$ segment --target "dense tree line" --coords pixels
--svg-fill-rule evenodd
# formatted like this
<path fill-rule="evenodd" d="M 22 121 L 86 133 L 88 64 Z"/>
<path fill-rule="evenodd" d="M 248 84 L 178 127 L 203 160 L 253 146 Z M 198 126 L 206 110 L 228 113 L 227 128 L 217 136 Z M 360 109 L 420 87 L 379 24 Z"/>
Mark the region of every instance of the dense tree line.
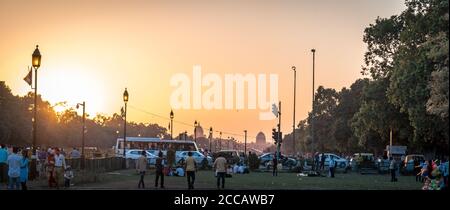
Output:
<path fill-rule="evenodd" d="M 56 112 L 53 107 L 49 102 L 45 101 L 38 95 L 37 145 L 47 146 L 70 147 L 81 147 L 81 138 L 83 130 L 82 125 L 82 116 L 78 115 L 75 107 L 67 107 L 63 112 Z M 0 82 L 0 142 L 7 144 L 21 146 L 32 146 L 32 118 L 33 116 L 32 107 L 34 96 L 32 92 L 22 97 L 13 95 L 10 89 L 4 82 Z M 116 143 L 116 139 L 123 136 L 123 117 L 119 114 L 115 113 L 111 116 L 107 116 L 99 114 L 92 118 L 87 116 L 85 124 L 85 146 L 92 146 L 104 148 L 110 148 Z M 141 123 L 127 122 L 127 136 L 138 136 L 139 134 L 144 137 L 170 137 L 167 133 L 167 129 L 152 123 L 147 124 Z M 58 103 L 59 106 L 64 106 L 65 103 Z"/>
<path fill-rule="evenodd" d="M 448 154 L 449 148 L 449 137 L 448 104 L 449 96 L 448 67 L 449 51 L 448 46 L 449 26 L 448 0 L 408 0 L 404 2 L 408 8 L 399 15 L 395 15 L 388 18 L 377 18 L 374 24 L 370 24 L 365 30 L 363 40 L 368 46 L 365 55 L 365 64 L 362 69 L 362 74 L 368 78 L 358 80 L 350 86 L 350 90 L 345 88 L 338 92 L 334 90 L 320 86 L 315 93 L 315 113 L 310 113 L 306 121 L 301 121 L 296 132 L 296 151 L 330 151 L 346 153 L 351 152 L 371 151 L 379 154 L 389 142 L 389 137 L 391 129 L 395 145 L 408 145 L 409 151 L 433 154 Z M 292 134 L 285 136 L 285 152 L 292 152 Z M 311 121 L 314 125 L 314 138 L 310 138 Z"/>

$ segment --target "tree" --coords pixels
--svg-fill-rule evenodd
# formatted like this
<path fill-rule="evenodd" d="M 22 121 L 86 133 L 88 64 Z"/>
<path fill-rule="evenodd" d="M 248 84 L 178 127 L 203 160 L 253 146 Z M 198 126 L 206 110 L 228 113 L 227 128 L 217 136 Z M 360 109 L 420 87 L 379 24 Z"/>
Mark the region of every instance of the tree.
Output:
<path fill-rule="evenodd" d="M 439 112 L 445 106 L 446 96 L 448 100 L 448 87 L 444 90 L 445 86 L 432 81 L 445 81 L 446 72 L 445 68 L 448 64 L 448 0 L 406 0 L 407 9 L 398 16 L 393 16 L 389 18 L 377 18 L 376 22 L 365 30 L 364 40 L 368 45 L 368 50 L 365 55 L 365 61 L 366 65 L 363 69 L 363 73 L 372 77 L 374 81 L 388 80 L 386 95 L 388 102 L 407 116 L 414 132 L 413 141 L 414 145 L 427 151 L 434 152 L 438 148 L 448 148 L 448 119 L 441 119 L 428 113 Z M 374 106 L 375 102 L 362 106 L 368 111 L 367 106 Z M 430 94 L 434 86 L 436 95 Z M 427 102 L 429 111 L 427 112 Z"/>
<path fill-rule="evenodd" d="M 448 38 L 445 33 L 442 32 L 436 36 L 430 39 L 426 44 L 430 46 L 430 50 L 427 57 L 434 62 L 434 70 L 431 75 L 431 80 L 429 83 L 430 93 L 430 97 L 427 102 L 427 112 L 431 114 L 436 115 L 442 118 L 448 120 L 449 102 L 449 43 Z"/>
<path fill-rule="evenodd" d="M 353 133 L 351 127 L 351 121 L 356 112 L 358 112 L 361 105 L 362 96 L 363 92 L 363 88 L 369 83 L 369 79 L 357 79 L 350 87 L 350 89 L 344 88 L 339 92 L 339 104 L 337 105 L 333 119 L 332 130 L 332 135 L 336 142 L 337 150 L 342 153 L 355 152 L 360 149 L 358 145 L 358 141 L 357 137 Z"/>
<path fill-rule="evenodd" d="M 310 113 L 308 121 L 313 122 L 314 132 L 314 142 L 312 142 L 313 146 L 315 147 L 314 150 L 327 151 L 332 151 L 336 150 L 336 144 L 334 139 L 332 135 L 331 129 L 333 120 L 333 116 L 335 112 L 339 99 L 339 94 L 334 89 L 328 88 L 324 88 L 323 86 L 319 86 L 315 95 L 314 102 L 315 106 L 314 113 Z M 314 116 L 312 120 L 310 119 Z"/>
<path fill-rule="evenodd" d="M 396 144 L 403 145 L 408 144 L 412 138 L 412 129 L 409 124 L 408 116 L 400 112 L 398 108 L 389 103 L 387 99 L 386 92 L 389 81 L 386 79 L 381 79 L 376 81 L 371 81 L 364 86 L 361 101 L 361 105 L 359 109 L 352 118 L 351 125 L 354 134 L 359 140 L 359 145 L 362 146 L 370 151 L 380 151 L 383 147 L 389 143 L 389 135 L 391 128 L 393 132 Z"/>

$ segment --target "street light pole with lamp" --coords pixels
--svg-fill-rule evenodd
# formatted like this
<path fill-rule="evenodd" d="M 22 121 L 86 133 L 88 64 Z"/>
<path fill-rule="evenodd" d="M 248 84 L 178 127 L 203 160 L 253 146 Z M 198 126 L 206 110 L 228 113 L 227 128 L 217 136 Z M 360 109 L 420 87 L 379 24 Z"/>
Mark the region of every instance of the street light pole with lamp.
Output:
<path fill-rule="evenodd" d="M 296 103 L 296 68 L 297 67 L 293 66 L 291 67 L 294 72 L 294 101 L 293 105 L 294 103 L 293 112 L 293 149 L 294 155 L 296 155 L 296 151 L 295 142 L 296 141 L 295 134 L 295 127 L 296 123 L 295 119 Z"/>
<path fill-rule="evenodd" d="M 83 103 L 77 103 L 76 107 L 78 110 L 79 106 L 83 106 L 83 110 L 82 125 L 82 134 L 81 157 L 82 158 L 81 163 L 81 169 L 84 169 L 85 163 L 85 151 L 84 153 L 85 145 L 85 133 L 86 129 L 85 124 L 85 115 L 86 117 L 85 110 L 85 103 L 83 100 Z"/>
<path fill-rule="evenodd" d="M 222 150 L 222 143 L 221 145 L 222 139 L 222 132 L 220 132 L 219 145 L 219 151 Z"/>
<path fill-rule="evenodd" d="M 127 103 L 129 99 L 129 95 L 127 89 L 126 87 L 125 90 L 123 94 L 123 100 L 125 105 L 124 114 L 124 134 L 123 143 L 124 141 L 123 148 L 124 165 L 126 168 L 126 133 L 127 115 Z"/>
<path fill-rule="evenodd" d="M 212 139 L 213 131 L 212 127 L 210 127 L 209 132 L 209 150 L 210 154 L 212 151 Z"/>
<path fill-rule="evenodd" d="M 173 110 L 171 110 L 170 115 L 171 122 L 170 126 L 171 132 L 171 140 L 173 140 L 173 122 L 174 114 Z"/>
<path fill-rule="evenodd" d="M 41 55 L 37 44 L 35 49 L 32 55 L 32 67 L 34 68 L 35 72 L 35 77 L 34 98 L 34 105 L 33 122 L 33 129 L 32 150 L 32 154 L 36 154 L 37 130 L 37 111 L 38 107 L 37 100 L 37 71 L 41 64 Z M 31 167 L 30 174 L 30 179 L 34 179 L 37 173 L 36 168 L 36 159 L 32 159 L 30 167 Z"/>
<path fill-rule="evenodd" d="M 197 137 L 197 133 L 196 132 L 198 123 L 195 119 L 194 126 L 194 142 L 196 142 Z"/>
<path fill-rule="evenodd" d="M 244 157 L 247 153 L 246 154 L 247 143 L 247 130 L 244 130 L 245 135 L 244 144 Z"/>
<path fill-rule="evenodd" d="M 315 103 L 315 86 L 314 82 L 315 76 L 315 49 L 312 49 L 311 51 L 313 55 L 313 64 L 312 81 L 313 79 L 312 86 L 312 109 L 311 126 L 311 152 L 314 153 L 314 127 Z"/>
<path fill-rule="evenodd" d="M 41 64 L 41 56 L 40 52 L 38 48 L 40 46 L 36 45 L 36 49 L 34 51 L 32 55 L 32 67 L 34 68 L 35 72 L 35 78 L 34 97 L 34 108 L 33 127 L 33 139 L 32 143 L 33 149 L 34 151 L 36 149 L 37 135 L 37 111 L 38 107 L 37 102 L 37 71 Z"/>

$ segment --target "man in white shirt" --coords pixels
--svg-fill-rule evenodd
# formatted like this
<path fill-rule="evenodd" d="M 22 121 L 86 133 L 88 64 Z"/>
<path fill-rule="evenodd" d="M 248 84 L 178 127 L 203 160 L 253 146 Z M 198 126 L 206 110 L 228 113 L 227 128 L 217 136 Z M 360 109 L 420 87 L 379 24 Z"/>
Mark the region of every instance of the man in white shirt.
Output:
<path fill-rule="evenodd" d="M 59 188 L 59 186 L 63 186 L 64 177 L 64 170 L 66 166 L 65 159 L 64 155 L 61 154 L 59 148 L 56 148 L 55 151 L 55 176 L 56 186 L 58 190 Z"/>
<path fill-rule="evenodd" d="M 334 161 L 333 156 L 330 156 L 329 165 L 330 177 L 332 178 L 336 177 L 334 176 L 335 168 L 335 159 Z"/>
<path fill-rule="evenodd" d="M 9 180 L 9 184 L 8 188 L 10 189 L 14 189 L 14 185 L 17 191 L 18 190 L 20 189 L 20 171 L 21 161 L 22 157 L 17 154 L 18 150 L 18 148 L 17 147 L 13 147 L 13 153 L 7 157 L 7 163 L 9 168 L 8 171 Z"/>
<path fill-rule="evenodd" d="M 75 148 L 74 148 L 71 153 L 70 156 L 71 154 L 71 158 L 80 158 L 81 156 L 80 152 Z"/>

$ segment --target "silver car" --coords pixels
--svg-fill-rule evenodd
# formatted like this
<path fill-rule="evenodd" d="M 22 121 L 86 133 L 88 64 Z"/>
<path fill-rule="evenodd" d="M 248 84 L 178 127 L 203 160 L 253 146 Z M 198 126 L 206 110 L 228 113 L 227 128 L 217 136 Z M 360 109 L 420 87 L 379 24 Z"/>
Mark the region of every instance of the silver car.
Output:
<path fill-rule="evenodd" d="M 201 165 L 203 160 L 204 160 L 205 156 L 201 153 L 197 151 L 192 151 L 192 156 L 199 167 Z M 179 163 L 185 160 L 188 156 L 188 151 L 183 151 L 176 154 L 176 162 Z M 212 159 L 210 156 L 206 156 L 209 166 L 212 166 L 213 162 L 212 163 Z"/>
<path fill-rule="evenodd" d="M 139 150 L 133 149 L 131 150 L 127 150 L 126 153 L 126 158 L 129 159 L 137 160 L 141 155 L 143 150 Z M 146 155 L 148 162 L 149 165 L 153 165 L 157 162 L 156 161 L 157 156 L 154 155 L 148 151 L 146 151 Z"/>

